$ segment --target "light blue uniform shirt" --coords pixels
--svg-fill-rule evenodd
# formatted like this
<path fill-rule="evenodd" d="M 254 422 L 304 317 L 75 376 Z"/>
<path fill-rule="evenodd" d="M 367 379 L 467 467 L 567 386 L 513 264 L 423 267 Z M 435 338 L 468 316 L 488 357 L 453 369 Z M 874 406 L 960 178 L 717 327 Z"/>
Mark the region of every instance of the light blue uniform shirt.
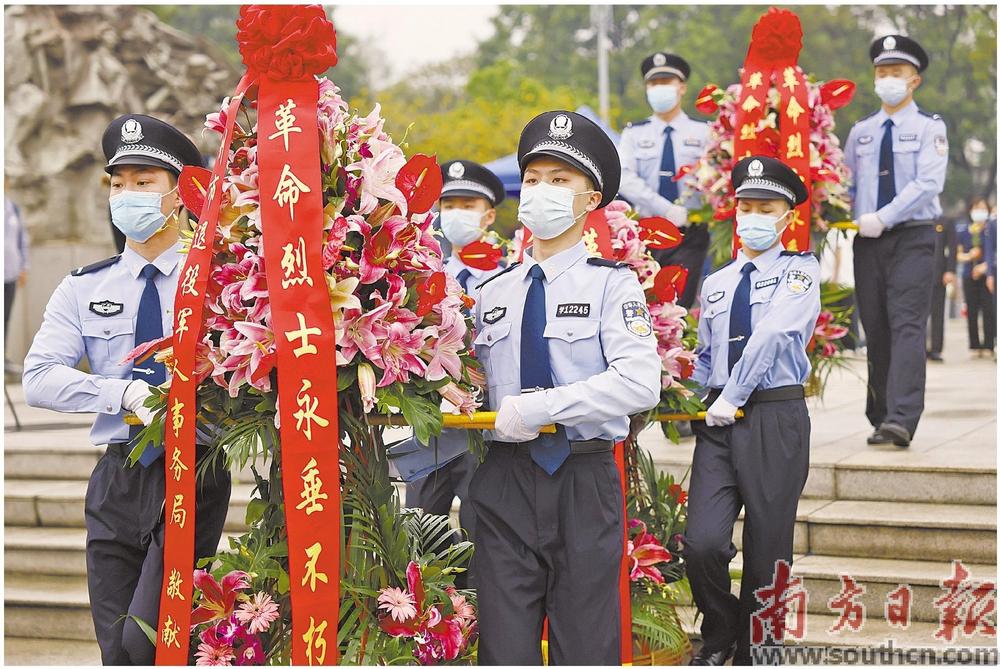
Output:
<path fill-rule="evenodd" d="M 483 270 L 468 266 L 457 257 L 451 254 L 444 262 L 444 271 L 457 280 L 461 271 L 466 269 L 470 272 L 470 276 L 467 282 L 468 290 L 468 295 L 474 299 L 478 300 L 478 293 L 477 286 L 487 280 L 491 277 L 502 272 L 504 268 L 499 266 L 491 270 Z"/>
<path fill-rule="evenodd" d="M 883 109 L 857 122 L 850 131 L 844 148 L 846 165 L 850 168 L 853 177 L 850 189 L 855 220 L 866 213 L 876 213 L 887 229 L 907 221 L 930 221 L 938 218 L 942 212 L 939 196 L 944 187 L 948 158 L 948 148 L 946 126 L 940 116 L 920 111 L 914 101 L 890 117 Z M 895 198 L 881 209 L 877 209 L 880 148 L 884 132 L 883 122 L 890 118 L 893 122 L 892 134 L 893 140 Z"/>
<path fill-rule="evenodd" d="M 742 356 L 729 374 L 728 362 L 731 303 L 742 276 L 741 269 L 750 260 L 741 250 L 735 260 L 706 278 L 700 296 L 702 308 L 698 331 L 697 361 L 692 379 L 703 388 L 722 389 L 721 397 L 734 406 L 743 407 L 752 391 L 806 383 L 810 370 L 806 348 L 813 334 L 820 309 L 820 280 L 819 263 L 815 256 L 785 253 L 780 243 L 752 260 L 756 268 L 750 275 L 751 333 Z"/>
<path fill-rule="evenodd" d="M 118 262 L 78 275 L 65 277 L 48 302 L 42 324 L 33 341 L 24 363 L 23 386 L 28 405 L 69 413 L 98 413 L 89 437 L 95 445 L 128 441 L 130 428 L 123 421 L 122 397 L 132 378 L 132 364 L 120 364 L 134 347 L 135 321 L 145 281 L 140 272 L 148 262 L 127 245 Z M 172 331 L 173 307 L 179 272 L 182 264 L 179 243 L 163 253 L 152 262 L 161 272 L 154 280 L 159 294 L 164 335 Z M 92 373 L 87 373 L 75 368 L 85 355 Z"/>
<path fill-rule="evenodd" d="M 629 416 L 658 405 L 661 385 L 661 366 L 643 292 L 634 273 L 629 268 L 589 264 L 586 248 L 582 241 L 540 263 L 545 274 L 546 320 L 544 335 L 548 340 L 554 388 L 532 392 L 532 402 L 526 403 L 522 416 L 530 427 L 554 423 L 565 425 L 569 440 L 610 439 L 618 441 L 628 435 Z M 520 369 L 521 320 L 531 278 L 528 271 L 537 262 L 526 252 L 523 263 L 513 266 L 481 287 L 476 307 L 476 355 L 486 372 L 490 407 L 497 411 L 504 396 L 521 394 Z"/>
<path fill-rule="evenodd" d="M 654 114 L 644 121 L 629 124 L 622 132 L 619 144 L 619 151 L 622 167 L 620 193 L 631 202 L 642 217 L 666 216 L 668 200 L 659 194 L 660 169 L 667 123 Z M 682 112 L 670 124 L 674 129 L 671 134 L 674 153 L 674 162 L 677 169 L 695 163 L 703 154 L 707 146 L 709 131 L 707 123 L 692 119 Z M 679 204 L 690 210 L 702 207 L 702 197 L 693 187 L 693 176 L 689 175 L 678 182 Z"/>

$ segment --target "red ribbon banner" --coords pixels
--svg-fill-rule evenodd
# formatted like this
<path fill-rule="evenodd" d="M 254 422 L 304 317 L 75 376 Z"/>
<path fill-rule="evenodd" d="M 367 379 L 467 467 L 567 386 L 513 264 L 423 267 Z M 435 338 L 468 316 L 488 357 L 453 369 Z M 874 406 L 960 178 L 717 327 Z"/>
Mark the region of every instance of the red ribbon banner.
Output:
<path fill-rule="evenodd" d="M 289 571 L 292 606 L 292 663 L 296 665 L 336 664 L 340 573 L 340 489 L 339 436 L 334 324 L 322 262 L 323 209 L 319 137 L 317 121 L 318 82 L 313 77 L 296 81 L 277 81 L 262 77 L 259 90 L 258 142 L 259 179 L 265 264 L 277 353 L 282 475 L 288 538 Z"/>
<path fill-rule="evenodd" d="M 798 17 L 790 11 L 772 8 L 755 24 L 741 79 L 741 90 L 734 127 L 734 161 L 750 155 L 765 155 L 779 158 L 801 177 L 811 195 L 810 170 L 810 143 L 808 94 L 803 74 L 796 62 L 802 45 L 802 30 Z M 784 246 L 791 251 L 808 250 L 810 243 L 811 205 L 809 198 L 791 213 L 792 218 L 783 235 Z M 777 124 L 781 131 L 769 127 L 759 129 L 768 107 L 768 93 L 773 83 L 780 96 Z M 740 245 L 734 224 L 734 257 Z"/>
<path fill-rule="evenodd" d="M 208 200 L 198 224 L 180 278 L 174 304 L 173 346 L 174 362 L 167 407 L 165 437 L 165 524 L 163 580 L 161 588 L 156 653 L 156 665 L 186 665 L 188 661 L 195 543 L 196 467 L 195 427 L 197 378 L 194 371 L 196 345 L 202 339 L 205 296 L 214 251 L 213 247 L 222 197 L 221 187 L 238 108 L 252 79 L 244 75 L 228 107 L 226 127 L 208 190 Z"/>

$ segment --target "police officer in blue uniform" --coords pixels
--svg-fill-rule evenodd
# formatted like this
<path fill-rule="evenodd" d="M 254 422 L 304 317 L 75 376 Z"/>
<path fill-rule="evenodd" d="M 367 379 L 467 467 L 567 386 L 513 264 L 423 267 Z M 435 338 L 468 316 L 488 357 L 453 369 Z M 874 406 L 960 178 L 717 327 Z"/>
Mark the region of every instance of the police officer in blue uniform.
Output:
<path fill-rule="evenodd" d="M 917 41 L 901 35 L 891 35 L 874 40 L 869 51 L 875 70 L 875 91 L 883 102 L 880 110 L 860 120 L 851 130 L 845 145 L 845 160 L 853 175 L 851 191 L 859 234 L 854 243 L 854 255 L 857 303 L 868 346 L 868 392 L 866 415 L 875 430 L 867 442 L 908 447 L 923 411 L 926 370 L 926 332 L 932 292 L 935 245 L 935 225 L 942 212 L 939 197 L 944 185 L 948 158 L 947 130 L 941 117 L 919 109 L 912 97 L 930 60 Z"/>
<path fill-rule="evenodd" d="M 688 279 L 678 304 L 690 309 L 697 294 L 710 241 L 707 225 L 688 225 L 688 211 L 702 206 L 701 196 L 693 189 L 693 177 L 689 175 L 678 181 L 673 180 L 678 170 L 697 161 L 706 149 L 708 138 L 708 124 L 686 116 L 681 105 L 690 71 L 690 65 L 681 57 L 670 53 L 658 52 L 647 57 L 641 64 L 641 72 L 645 82 L 647 99 L 654 113 L 646 119 L 631 123 L 621 132 L 620 153 L 622 166 L 621 193 L 642 217 L 663 216 L 684 230 L 684 238 L 681 244 L 673 249 L 651 251 L 661 265 L 678 264 L 688 269 Z"/>
<path fill-rule="evenodd" d="M 659 361 L 644 294 L 634 273 L 623 264 L 590 257 L 582 238 L 586 214 L 611 202 L 619 189 L 620 163 L 613 143 L 597 125 L 573 111 L 550 111 L 535 117 L 523 130 L 517 152 L 523 183 L 517 218 L 532 232 L 533 245 L 522 261 L 481 285 L 476 310 L 476 354 L 486 370 L 489 406 L 498 412 L 494 431 L 488 433 L 488 453 L 469 486 L 476 517 L 474 568 L 478 588 L 480 664 L 541 665 L 542 620 L 548 618 L 550 664 L 620 664 L 620 613 L 618 583 L 624 532 L 621 489 L 613 454 L 614 443 L 628 434 L 630 416 L 657 405 L 660 391 Z M 548 424 L 556 424 L 556 433 L 539 433 Z"/>
<path fill-rule="evenodd" d="M 502 267 L 486 270 L 466 265 L 460 257 L 461 251 L 471 243 L 481 240 L 496 218 L 496 208 L 505 198 L 503 185 L 499 178 L 482 165 L 469 160 L 453 160 L 442 165 L 443 184 L 439 204 L 441 229 L 452 249 L 444 264 L 445 271 L 459 282 L 466 293 L 475 299 L 479 295 L 476 286 L 502 271 Z M 477 464 L 477 457 L 468 451 L 468 430 L 446 430 L 429 446 L 418 446 L 427 466 L 421 471 L 434 470 L 406 485 L 406 506 L 437 515 L 448 515 L 455 497 L 461 500 L 460 523 L 471 537 L 474 520 L 471 505 L 467 503 L 469 482 Z M 462 573 L 456 583 L 461 587 L 469 585 Z M 414 442 L 404 446 L 413 450 Z M 440 462 L 445 462 L 444 466 L 434 467 Z"/>
<path fill-rule="evenodd" d="M 147 447 L 135 467 L 125 463 L 139 429 L 124 423 L 125 412 L 133 412 L 148 425 L 153 413 L 143 405 L 152 387 L 168 381 L 165 366 L 151 358 L 131 365 L 121 362 L 135 346 L 171 333 L 175 292 L 183 262 L 178 228 L 185 215 L 177 193 L 177 178 L 184 165 L 199 165 L 201 156 L 193 142 L 174 127 L 149 115 L 129 114 L 113 120 L 101 140 L 110 176 L 110 204 L 113 220 L 129 241 L 123 253 L 74 271 L 60 283 L 45 309 L 44 319 L 25 360 L 23 386 L 28 404 L 61 412 L 97 414 L 90 436 L 93 445 L 108 445 L 90 478 L 85 504 L 87 570 L 90 600 L 97 638 L 105 665 L 153 664 L 155 648 L 128 614 L 156 627 L 163 568 L 165 462 L 162 448 Z M 211 469 L 199 483 L 196 524 L 196 557 L 212 556 L 217 550 L 230 498 L 229 472 Z M 90 373 L 75 368 L 85 356 L 89 364 Z"/>
<path fill-rule="evenodd" d="M 808 474 L 810 423 L 803 386 L 811 370 L 806 349 L 820 311 L 819 262 L 813 254 L 785 251 L 779 239 L 795 206 L 807 200 L 807 190 L 795 172 L 776 158 L 752 156 L 737 162 L 731 175 L 737 201 L 737 231 L 744 245 L 734 260 L 705 279 L 700 298 L 703 308 L 698 329 L 697 361 L 692 379 L 708 391 L 705 402 L 708 407 L 705 425 L 695 427 L 696 443 L 692 466 L 684 556 L 695 602 L 704 616 L 701 630 L 704 645 L 691 664 L 722 665 L 735 653 L 734 664 L 751 664 L 750 615 L 759 608 L 753 592 L 773 582 L 776 560 L 791 561 L 797 503 Z M 743 536 L 743 573 L 739 599 L 730 593 L 729 563 L 737 552 L 731 537 L 741 507 L 745 509 Z M 741 420 L 735 418 L 739 407 L 745 414 Z"/>

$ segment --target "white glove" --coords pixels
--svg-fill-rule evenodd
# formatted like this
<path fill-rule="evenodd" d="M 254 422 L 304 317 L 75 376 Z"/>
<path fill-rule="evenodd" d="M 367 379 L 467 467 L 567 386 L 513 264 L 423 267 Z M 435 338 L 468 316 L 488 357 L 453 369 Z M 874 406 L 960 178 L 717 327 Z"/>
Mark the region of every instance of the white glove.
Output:
<path fill-rule="evenodd" d="M 688 212 L 685 207 L 672 203 L 668 203 L 665 208 L 664 217 L 679 228 L 683 228 L 688 226 Z"/>
<path fill-rule="evenodd" d="M 532 440 L 538 436 L 540 430 L 530 428 L 524 421 L 520 408 L 520 402 L 525 400 L 528 396 L 520 395 L 518 396 L 508 396 L 503 398 L 495 422 L 495 433 L 498 440 L 508 442 L 524 442 Z"/>
<path fill-rule="evenodd" d="M 128 411 L 132 412 L 142 421 L 143 425 L 148 426 L 153 420 L 154 412 L 150 409 L 144 406 L 144 403 L 151 394 L 151 385 L 140 379 L 135 379 L 127 386 L 122 399 L 122 407 Z"/>
<path fill-rule="evenodd" d="M 708 408 L 705 421 L 707 426 L 714 427 L 720 427 L 732 425 L 735 421 L 736 412 L 738 408 L 726 401 L 721 396 Z"/>
<path fill-rule="evenodd" d="M 859 235 L 866 238 L 877 238 L 881 236 L 885 230 L 885 226 L 875 213 L 868 213 L 861 216 L 856 222 L 859 228 Z"/>

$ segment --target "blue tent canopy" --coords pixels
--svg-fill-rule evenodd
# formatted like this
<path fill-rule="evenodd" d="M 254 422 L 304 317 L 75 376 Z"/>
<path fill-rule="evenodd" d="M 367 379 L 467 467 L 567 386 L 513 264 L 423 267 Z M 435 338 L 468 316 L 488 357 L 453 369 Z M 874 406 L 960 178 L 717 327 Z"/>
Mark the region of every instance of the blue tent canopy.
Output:
<path fill-rule="evenodd" d="M 521 186 L 520 170 L 517 159 L 516 152 L 485 164 L 486 168 L 492 171 L 502 182 L 507 195 L 511 197 L 519 197 Z M 612 140 L 618 146 L 620 135 L 606 125 L 590 107 L 584 105 L 575 110 L 580 114 L 596 123 Z"/>

